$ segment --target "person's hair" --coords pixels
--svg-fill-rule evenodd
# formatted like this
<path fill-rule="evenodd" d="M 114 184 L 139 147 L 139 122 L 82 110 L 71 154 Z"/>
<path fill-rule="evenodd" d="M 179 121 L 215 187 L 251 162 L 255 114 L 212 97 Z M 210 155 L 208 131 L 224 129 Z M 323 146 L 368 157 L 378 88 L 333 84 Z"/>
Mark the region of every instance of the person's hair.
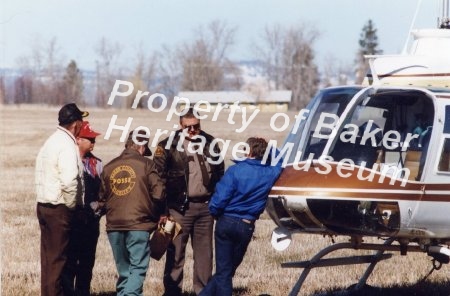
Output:
<path fill-rule="evenodd" d="M 145 145 L 140 145 L 133 141 L 133 135 L 134 131 L 131 131 L 127 140 L 125 143 L 125 148 L 131 148 L 135 150 L 138 150 L 140 146 L 144 146 Z M 138 136 L 135 138 L 139 141 L 140 141 L 147 140 Z"/>
<path fill-rule="evenodd" d="M 137 145 L 132 139 L 128 139 L 125 144 L 125 148 L 131 148 L 135 150 L 137 150 L 138 149 L 140 145 Z"/>
<path fill-rule="evenodd" d="M 268 144 L 266 140 L 263 138 L 251 137 L 247 139 L 246 143 L 249 145 L 250 149 L 250 155 L 255 158 L 258 159 L 262 159 L 266 151 Z"/>
<path fill-rule="evenodd" d="M 188 107 L 188 108 L 187 112 L 181 115 L 180 116 L 180 123 L 183 118 L 195 118 L 199 119 L 197 117 L 194 113 L 194 108 L 192 107 Z M 197 113 L 198 115 L 198 110 Z"/>

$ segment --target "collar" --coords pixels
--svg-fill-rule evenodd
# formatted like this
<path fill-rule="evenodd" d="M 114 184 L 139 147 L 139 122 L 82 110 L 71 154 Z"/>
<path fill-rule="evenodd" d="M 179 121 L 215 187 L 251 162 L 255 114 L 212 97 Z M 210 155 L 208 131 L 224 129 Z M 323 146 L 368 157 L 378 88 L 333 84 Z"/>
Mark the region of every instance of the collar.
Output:
<path fill-rule="evenodd" d="M 176 131 L 172 141 L 171 146 L 176 147 L 181 139 L 181 138 L 180 134 L 184 131 L 181 129 L 180 129 Z M 207 144 L 211 141 L 208 134 L 202 130 L 201 129 L 199 136 L 204 137 L 206 141 L 205 143 Z M 197 142 L 201 142 L 201 138 L 197 140 L 191 141 L 192 142 L 196 143 Z M 184 138 L 185 141 L 189 141 L 191 140 L 187 140 L 187 137 Z"/>
<path fill-rule="evenodd" d="M 76 144 L 77 144 L 75 136 L 68 130 L 61 126 L 59 126 L 56 128 L 63 132 L 67 134 L 74 142 Z"/>
<path fill-rule="evenodd" d="M 262 159 L 248 158 L 246 158 L 242 160 L 235 160 L 233 159 L 232 161 L 237 164 L 240 163 L 247 163 L 253 165 L 265 166 L 270 165 L 270 159 L 269 159 L 264 163 L 262 163 Z"/>
<path fill-rule="evenodd" d="M 122 153 L 122 155 L 131 155 L 129 154 L 134 155 L 132 154 L 138 155 L 144 157 L 146 156 L 142 156 L 137 150 L 129 148 L 125 148 Z"/>

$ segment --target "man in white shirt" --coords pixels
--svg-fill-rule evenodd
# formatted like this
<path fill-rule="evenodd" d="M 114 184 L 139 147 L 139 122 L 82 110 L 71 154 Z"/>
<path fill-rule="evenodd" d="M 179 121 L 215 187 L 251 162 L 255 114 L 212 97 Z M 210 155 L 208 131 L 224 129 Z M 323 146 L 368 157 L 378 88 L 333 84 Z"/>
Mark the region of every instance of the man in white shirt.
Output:
<path fill-rule="evenodd" d="M 47 296 L 64 295 L 62 287 L 61 274 L 66 261 L 67 248 L 69 240 L 69 232 L 73 209 L 83 202 L 82 196 L 84 192 L 83 175 L 83 166 L 77 144 L 76 137 L 79 133 L 82 125 L 82 118 L 88 115 L 88 112 L 80 111 L 74 103 L 64 105 L 60 110 L 58 117 L 59 125 L 56 130 L 47 140 L 41 148 L 36 160 L 35 177 L 37 200 L 37 212 L 41 233 L 41 296 Z"/>

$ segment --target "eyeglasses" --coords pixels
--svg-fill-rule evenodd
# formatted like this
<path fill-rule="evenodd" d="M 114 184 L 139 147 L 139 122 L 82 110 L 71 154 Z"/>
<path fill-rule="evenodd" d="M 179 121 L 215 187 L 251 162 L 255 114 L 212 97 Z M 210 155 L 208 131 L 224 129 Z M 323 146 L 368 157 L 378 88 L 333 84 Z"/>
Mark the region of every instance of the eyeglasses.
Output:
<path fill-rule="evenodd" d="M 200 123 L 196 123 L 198 124 L 190 125 L 185 125 L 184 124 L 183 129 L 187 129 L 188 131 L 192 130 L 196 131 L 194 130 L 199 130 L 200 128 Z"/>

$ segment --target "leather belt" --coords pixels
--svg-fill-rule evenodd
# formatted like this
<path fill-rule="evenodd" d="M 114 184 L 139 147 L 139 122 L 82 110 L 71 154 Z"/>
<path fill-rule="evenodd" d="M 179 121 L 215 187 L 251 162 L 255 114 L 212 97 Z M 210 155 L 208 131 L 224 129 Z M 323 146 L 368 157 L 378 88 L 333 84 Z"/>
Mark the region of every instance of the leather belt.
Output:
<path fill-rule="evenodd" d="M 38 202 L 38 205 L 46 208 L 51 208 L 53 209 L 59 206 L 64 205 L 62 204 L 58 204 L 44 203 Z"/>
<path fill-rule="evenodd" d="M 210 200 L 210 196 L 203 196 L 201 197 L 190 197 L 188 198 L 189 202 L 196 203 L 205 203 L 209 201 Z"/>

